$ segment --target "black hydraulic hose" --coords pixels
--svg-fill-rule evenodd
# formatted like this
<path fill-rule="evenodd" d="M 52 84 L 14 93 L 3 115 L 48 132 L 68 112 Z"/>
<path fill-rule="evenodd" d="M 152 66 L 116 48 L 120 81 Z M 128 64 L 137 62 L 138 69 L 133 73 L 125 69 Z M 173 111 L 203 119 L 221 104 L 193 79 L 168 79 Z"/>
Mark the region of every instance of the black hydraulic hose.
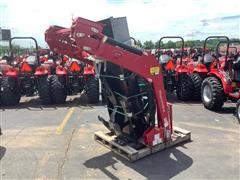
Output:
<path fill-rule="evenodd" d="M 141 56 L 143 53 L 143 51 L 131 46 L 125 44 L 117 41 L 113 39 L 108 37 L 106 41 L 108 43 L 114 46 L 118 46 L 130 52 Z"/>

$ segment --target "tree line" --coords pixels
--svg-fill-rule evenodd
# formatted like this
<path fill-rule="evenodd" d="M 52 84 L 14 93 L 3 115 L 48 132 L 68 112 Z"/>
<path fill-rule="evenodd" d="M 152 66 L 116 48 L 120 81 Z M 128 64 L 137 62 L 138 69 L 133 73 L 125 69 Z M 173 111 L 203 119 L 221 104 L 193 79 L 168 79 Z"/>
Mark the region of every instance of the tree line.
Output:
<path fill-rule="evenodd" d="M 148 40 L 142 43 L 140 40 L 136 40 L 136 46 L 137 46 L 144 49 L 158 49 L 159 47 L 159 41 L 153 42 L 152 40 Z M 170 40 L 166 42 L 161 42 L 161 43 L 160 47 L 164 49 L 177 48 L 181 48 L 182 44 L 182 42 L 180 41 L 174 41 Z M 183 43 L 185 43 L 184 47 L 197 48 L 202 48 L 204 43 L 204 40 L 188 40 Z M 211 48 L 212 49 L 216 48 L 217 43 L 221 40 L 218 39 L 209 39 L 207 42 L 207 48 Z M 8 54 L 9 50 L 9 47 L 0 45 L 0 55 L 7 54 Z M 17 45 L 14 45 L 14 49 L 24 49 Z M 230 40 L 236 41 L 239 41 L 239 39 L 235 38 Z M 32 49 L 34 49 L 34 47 L 29 48 Z M 38 48 L 41 49 L 41 47 Z"/>
<path fill-rule="evenodd" d="M 139 47 L 146 49 L 158 49 L 159 47 L 159 41 L 153 42 L 152 40 L 148 40 L 142 43 L 140 40 L 136 40 L 136 45 Z M 165 49 L 176 48 L 181 48 L 182 46 L 182 42 L 180 41 L 174 41 L 170 40 L 166 42 L 161 42 L 160 47 Z M 204 43 L 204 40 L 188 40 L 184 42 L 184 47 L 197 48 L 202 48 Z M 209 39 L 207 42 L 207 48 L 212 48 L 210 49 L 216 48 L 217 43 L 221 40 L 218 39 Z M 239 41 L 239 39 L 233 38 L 235 39 L 231 39 L 231 41 Z"/>
<path fill-rule="evenodd" d="M 32 46 L 28 48 L 22 47 L 19 45 L 12 45 L 12 49 L 16 52 L 20 53 L 21 55 L 21 52 L 25 51 L 23 50 L 27 50 L 34 51 L 36 48 L 33 46 Z M 0 45 L 0 56 L 7 55 L 9 55 L 10 51 L 10 50 L 9 46 L 6 46 Z M 40 45 L 39 47 L 38 45 L 38 49 L 41 49 Z"/>

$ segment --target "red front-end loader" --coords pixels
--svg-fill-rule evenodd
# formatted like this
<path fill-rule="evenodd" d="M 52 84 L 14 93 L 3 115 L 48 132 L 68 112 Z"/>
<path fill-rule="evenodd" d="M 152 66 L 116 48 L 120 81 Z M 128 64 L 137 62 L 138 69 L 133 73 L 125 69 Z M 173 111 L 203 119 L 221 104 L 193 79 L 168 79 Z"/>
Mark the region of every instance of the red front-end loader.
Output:
<path fill-rule="evenodd" d="M 110 120 L 108 121 L 99 116 L 99 120 L 112 132 L 110 134 L 117 136 L 111 141 L 104 140 L 106 146 L 112 143 L 109 147 L 115 150 L 125 148 L 122 152 L 126 152 L 125 155 L 129 153 L 136 152 L 143 147 L 147 148 L 150 154 L 184 141 L 190 139 L 190 133 L 184 138 L 176 134 L 172 124 L 172 114 L 171 105 L 167 104 L 161 68 L 154 56 L 143 52 L 143 51 L 119 42 L 103 34 L 104 24 L 81 18 L 76 18 L 73 22 L 71 28 L 62 28 L 57 31 L 57 26 L 52 26 L 45 32 L 45 37 L 50 47 L 54 47 L 63 54 L 67 54 L 70 57 L 82 60 L 89 64 L 95 64 L 95 68 L 96 74 L 102 79 L 106 102 Z M 136 160 L 148 154 L 136 157 L 136 153 L 126 156 L 132 160 Z M 102 139 L 98 134 L 94 137 L 98 142 Z M 127 151 L 126 146 L 133 151 Z M 177 136 L 179 141 L 175 141 Z"/>

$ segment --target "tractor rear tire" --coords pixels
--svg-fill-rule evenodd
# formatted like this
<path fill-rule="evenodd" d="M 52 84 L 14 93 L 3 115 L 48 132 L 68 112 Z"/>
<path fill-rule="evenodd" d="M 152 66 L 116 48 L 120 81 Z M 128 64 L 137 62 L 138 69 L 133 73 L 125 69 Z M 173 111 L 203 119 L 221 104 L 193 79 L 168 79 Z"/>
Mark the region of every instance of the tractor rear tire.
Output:
<path fill-rule="evenodd" d="M 100 96 L 99 89 L 99 79 L 95 78 L 94 76 L 90 76 L 88 79 L 88 80 L 86 88 L 86 93 L 88 98 L 88 102 L 91 104 L 95 104 L 99 103 L 99 94 Z"/>
<path fill-rule="evenodd" d="M 51 76 L 46 76 L 42 77 L 39 79 L 38 90 L 40 101 L 41 101 L 43 105 L 47 105 L 52 104 L 52 100 L 50 87 L 52 76 L 50 75 Z"/>
<path fill-rule="evenodd" d="M 194 89 L 193 92 L 193 100 L 199 101 L 200 99 L 201 101 L 201 86 L 203 81 L 202 77 L 198 74 L 196 73 L 194 73 L 190 75 L 190 77 L 192 81 Z"/>
<path fill-rule="evenodd" d="M 184 101 L 192 100 L 191 99 L 194 89 L 193 88 L 193 84 L 189 75 L 181 75 L 179 82 L 178 82 L 176 91 L 178 99 Z"/>
<path fill-rule="evenodd" d="M 236 107 L 236 115 L 239 122 L 240 124 L 240 100 L 238 100 Z"/>
<path fill-rule="evenodd" d="M 6 77 L 2 79 L 1 84 L 1 100 L 3 105 L 10 106 L 14 106 L 19 104 L 20 99 L 21 95 L 19 86 L 16 78 Z"/>
<path fill-rule="evenodd" d="M 221 109 L 223 105 L 225 100 L 225 96 L 223 88 L 221 82 L 215 77 L 207 77 L 203 82 L 201 88 L 201 98 L 205 108 L 209 109 L 210 110 L 217 111 Z"/>
<path fill-rule="evenodd" d="M 61 78 L 59 76 L 55 75 L 54 74 L 52 78 L 51 85 L 52 99 L 53 103 L 58 104 L 62 104 L 66 102 L 67 93 L 66 91 L 65 84 Z"/>

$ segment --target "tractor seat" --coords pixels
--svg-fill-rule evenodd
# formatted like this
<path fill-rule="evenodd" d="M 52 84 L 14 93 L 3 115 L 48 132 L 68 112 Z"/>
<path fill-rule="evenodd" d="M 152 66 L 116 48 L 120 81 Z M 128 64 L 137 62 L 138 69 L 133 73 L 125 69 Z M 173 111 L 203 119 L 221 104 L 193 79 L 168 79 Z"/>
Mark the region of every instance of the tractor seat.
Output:
<path fill-rule="evenodd" d="M 234 71 L 233 78 L 234 76 L 233 81 L 240 82 L 240 58 L 239 56 L 237 60 L 233 62 L 233 69 Z"/>
<path fill-rule="evenodd" d="M 0 64 L 7 64 L 7 60 L 3 59 L 1 61 L 0 59 Z"/>
<path fill-rule="evenodd" d="M 171 58 L 169 55 L 164 54 L 162 55 L 161 55 L 159 59 L 159 63 L 162 65 L 166 64 Z"/>
<path fill-rule="evenodd" d="M 204 57 L 204 61 L 203 61 L 206 66 L 209 67 L 210 67 L 211 63 L 212 65 L 213 60 L 213 56 L 212 55 L 208 53 L 209 54 L 205 54 Z"/>
<path fill-rule="evenodd" d="M 239 56 L 237 60 L 233 62 L 233 69 L 235 70 L 239 70 L 240 72 L 240 58 Z"/>
<path fill-rule="evenodd" d="M 34 68 L 38 65 L 37 58 L 36 56 L 32 55 L 31 55 L 26 58 L 26 62 L 33 68 Z"/>
<path fill-rule="evenodd" d="M 54 64 L 54 60 L 52 59 L 48 59 L 48 60 L 43 63 L 45 64 Z"/>
<path fill-rule="evenodd" d="M 198 62 L 199 60 L 200 57 L 201 59 L 201 54 L 199 53 L 194 54 L 192 57 L 192 59 L 194 62 Z"/>

